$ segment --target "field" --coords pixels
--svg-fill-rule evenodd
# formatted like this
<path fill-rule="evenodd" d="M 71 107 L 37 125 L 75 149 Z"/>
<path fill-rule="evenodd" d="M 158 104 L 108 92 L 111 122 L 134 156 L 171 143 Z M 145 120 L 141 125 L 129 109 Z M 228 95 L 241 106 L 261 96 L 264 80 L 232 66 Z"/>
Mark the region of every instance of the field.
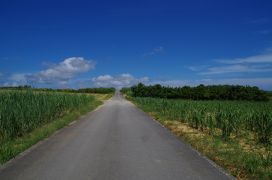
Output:
<path fill-rule="evenodd" d="M 93 95 L 77 93 L 51 92 L 41 92 L 30 90 L 1 90 L 0 93 L 0 162 L 2 163 L 6 161 L 38 141 L 48 136 L 58 129 L 64 126 L 78 117 L 82 114 L 90 111 L 102 103 L 101 100 L 111 97 L 108 95 L 100 95 L 101 97 L 99 100 Z"/>
<path fill-rule="evenodd" d="M 272 102 L 224 101 L 204 101 L 182 100 L 174 100 L 154 98 L 133 97 L 129 97 L 133 102 L 156 119 L 166 126 L 176 134 L 184 139 L 201 152 L 225 168 L 235 176 L 242 179 L 255 178 L 272 179 L 272 153 L 271 149 L 272 131 Z"/>

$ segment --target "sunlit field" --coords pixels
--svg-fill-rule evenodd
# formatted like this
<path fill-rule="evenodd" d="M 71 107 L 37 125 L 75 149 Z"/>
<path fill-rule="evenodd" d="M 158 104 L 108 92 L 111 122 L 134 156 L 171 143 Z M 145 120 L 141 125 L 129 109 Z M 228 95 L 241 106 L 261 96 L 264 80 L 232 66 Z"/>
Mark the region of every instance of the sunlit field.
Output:
<path fill-rule="evenodd" d="M 81 106 L 91 102 L 95 100 L 93 96 L 82 94 L 54 93 L 52 92 L 42 93 L 30 91 L 0 91 L 0 140 L 8 139 L 17 137 L 29 132 L 38 127 L 53 120 L 66 114 L 73 110 L 80 108 Z"/>
<path fill-rule="evenodd" d="M 224 101 L 204 101 L 182 100 L 174 100 L 154 98 L 130 97 L 128 98 L 167 127 L 174 133 L 184 139 L 201 152 L 222 166 L 226 168 L 235 176 L 241 178 L 272 178 L 272 148 L 271 144 L 272 136 L 272 102 Z"/>
<path fill-rule="evenodd" d="M 0 89 L 0 163 L 3 163 L 10 159 L 39 141 L 49 136 L 57 130 L 65 126 L 79 117 L 84 114 L 91 111 L 108 99 L 113 95 L 114 89 L 106 88 L 86 89 L 83 91 L 89 91 L 83 93 L 76 90 L 70 90 L 34 89 L 27 87 L 21 87 L 19 88 L 4 88 Z M 90 90 L 93 94 L 88 93 Z"/>
<path fill-rule="evenodd" d="M 236 177 L 242 179 L 268 179 L 272 177 L 272 102 L 269 98 L 269 94 L 255 87 L 231 86 L 205 86 L 172 88 L 158 85 L 150 86 L 146 86 L 142 84 L 128 88 L 123 88 L 121 91 L 126 97 L 169 129 L 175 134 L 189 143 L 200 152 L 208 157 L 227 170 Z"/>

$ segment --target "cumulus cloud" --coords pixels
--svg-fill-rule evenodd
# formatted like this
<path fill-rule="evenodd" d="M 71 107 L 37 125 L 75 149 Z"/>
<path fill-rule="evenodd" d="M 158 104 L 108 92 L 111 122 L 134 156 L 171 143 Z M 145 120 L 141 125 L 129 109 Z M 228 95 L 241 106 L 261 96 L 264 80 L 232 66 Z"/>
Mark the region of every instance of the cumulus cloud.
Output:
<path fill-rule="evenodd" d="M 39 72 L 35 74 L 27 75 L 27 79 L 32 82 L 37 83 L 47 83 L 58 82 L 62 84 L 66 83 L 76 75 L 82 73 L 83 73 L 95 68 L 95 64 L 93 61 L 87 60 L 86 60 L 82 57 L 72 57 L 66 59 L 58 64 L 52 66 L 52 67 L 45 70 Z"/>
<path fill-rule="evenodd" d="M 92 81 L 95 86 L 100 87 L 117 87 L 115 88 L 127 87 L 131 86 L 140 82 L 146 83 L 150 80 L 149 79 L 148 77 L 136 78 L 130 74 L 126 73 L 115 76 L 107 75 L 103 75 L 96 77 L 92 78 Z"/>
<path fill-rule="evenodd" d="M 50 67 L 44 70 L 40 71 L 36 73 L 28 73 L 14 74 L 8 79 L 12 82 L 8 82 L 8 83 L 13 84 L 45 84 L 66 84 L 66 83 L 77 75 L 81 73 L 83 73 L 95 68 L 95 62 L 91 60 L 87 60 L 82 57 L 71 57 L 66 59 L 65 59 L 61 62 L 60 63 L 51 65 Z"/>
<path fill-rule="evenodd" d="M 109 81 L 113 79 L 113 77 L 109 75 L 102 75 L 100 76 L 96 77 L 98 78 L 93 78 L 93 81 Z"/>

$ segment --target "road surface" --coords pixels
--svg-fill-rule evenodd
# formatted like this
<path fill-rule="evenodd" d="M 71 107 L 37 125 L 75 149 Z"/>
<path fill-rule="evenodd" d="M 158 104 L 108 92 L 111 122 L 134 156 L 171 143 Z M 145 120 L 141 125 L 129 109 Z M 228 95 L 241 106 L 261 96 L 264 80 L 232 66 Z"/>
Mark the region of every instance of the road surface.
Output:
<path fill-rule="evenodd" d="M 207 160 L 194 151 L 185 143 L 181 141 L 136 107 L 116 93 L 116 95 L 98 110 L 85 116 L 75 123 L 63 129 L 51 137 L 20 157 L 10 162 L 1 168 L 0 175 L 1 180 L 70 180 L 154 180 L 197 179 L 217 180 L 230 179 L 232 178 L 226 175 Z"/>

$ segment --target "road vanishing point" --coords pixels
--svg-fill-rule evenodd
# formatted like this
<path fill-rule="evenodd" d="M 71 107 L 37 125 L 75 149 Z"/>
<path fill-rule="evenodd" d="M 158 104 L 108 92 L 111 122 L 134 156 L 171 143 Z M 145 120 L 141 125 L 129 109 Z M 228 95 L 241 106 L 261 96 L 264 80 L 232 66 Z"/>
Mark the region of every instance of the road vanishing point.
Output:
<path fill-rule="evenodd" d="M 195 179 L 216 180 L 233 179 L 233 177 L 227 174 L 206 158 L 200 155 L 187 144 L 173 135 L 170 131 L 163 127 L 142 111 L 126 100 L 117 92 L 112 99 L 108 100 L 104 105 L 95 111 L 84 116 L 71 125 L 64 128 L 21 155 L 1 167 L 0 176 L 0 180 L 178 180 Z"/>

